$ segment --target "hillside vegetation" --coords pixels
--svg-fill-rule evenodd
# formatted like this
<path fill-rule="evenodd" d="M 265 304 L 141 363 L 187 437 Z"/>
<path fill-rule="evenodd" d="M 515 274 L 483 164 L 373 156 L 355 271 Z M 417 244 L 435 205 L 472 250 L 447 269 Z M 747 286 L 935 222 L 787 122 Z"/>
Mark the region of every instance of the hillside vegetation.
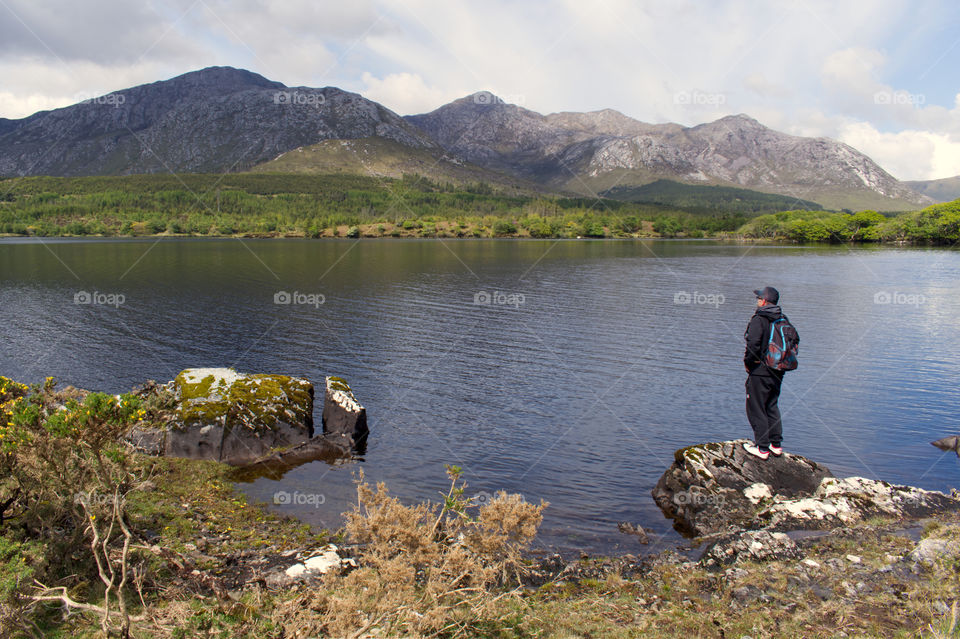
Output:
<path fill-rule="evenodd" d="M 39 177 L 0 180 L 0 233 L 19 235 L 142 235 L 159 234 L 296 236 L 300 237 L 349 236 L 491 237 L 496 236 L 553 237 L 598 237 L 686 233 L 701 236 L 737 229 L 747 218 L 735 215 L 694 215 L 675 207 L 604 200 L 536 196 L 504 191 L 482 182 L 458 186 L 412 175 L 394 179 L 349 175 L 243 174 L 215 175 L 189 174 L 67 178 Z"/>
<path fill-rule="evenodd" d="M 626 202 L 621 200 L 546 196 L 482 182 L 456 184 L 408 174 L 398 179 L 352 175 L 242 173 L 222 175 L 205 174 L 106 176 L 72 178 L 36 177 L 0 180 L 0 234 L 28 236 L 122 236 L 163 235 L 301 237 L 526 237 L 538 238 L 615 237 L 710 237 L 771 241 L 810 242 L 902 242 L 948 244 L 960 240 L 960 200 L 895 215 L 869 210 L 854 213 L 816 210 L 794 210 L 754 215 L 774 200 L 741 198 L 736 189 L 690 190 L 684 185 L 667 185 L 652 189 L 674 203 Z"/>

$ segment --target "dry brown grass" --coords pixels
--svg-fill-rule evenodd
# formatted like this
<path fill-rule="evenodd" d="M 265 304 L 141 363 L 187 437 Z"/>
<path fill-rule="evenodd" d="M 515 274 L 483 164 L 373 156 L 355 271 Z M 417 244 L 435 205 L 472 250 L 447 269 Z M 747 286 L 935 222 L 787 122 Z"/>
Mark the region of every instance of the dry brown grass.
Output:
<path fill-rule="evenodd" d="M 373 488 L 360 477 L 357 487 L 358 503 L 347 517 L 346 532 L 350 541 L 360 545 L 358 559 L 361 567 L 345 575 L 328 575 L 323 588 L 281 606 L 275 619 L 283 625 L 289 636 L 312 636 L 359 637 L 375 629 L 384 634 L 416 637 L 443 636 L 469 636 L 479 627 L 496 625 L 507 609 L 498 604 L 506 597 L 515 597 L 521 552 L 536 534 L 546 504 L 534 505 L 524 502 L 520 496 L 500 492 L 483 507 L 465 498 L 458 467 L 448 467 L 451 484 L 442 504 L 423 503 L 407 507 L 389 493 L 384 483 Z"/>

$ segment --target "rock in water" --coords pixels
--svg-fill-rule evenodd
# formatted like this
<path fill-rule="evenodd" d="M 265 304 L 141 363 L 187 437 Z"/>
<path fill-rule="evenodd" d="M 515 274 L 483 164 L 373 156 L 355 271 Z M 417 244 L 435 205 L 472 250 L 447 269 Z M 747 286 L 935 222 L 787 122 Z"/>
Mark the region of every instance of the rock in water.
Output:
<path fill-rule="evenodd" d="M 943 511 L 960 510 L 960 500 L 942 493 L 858 477 L 834 478 L 828 469 L 801 456 L 786 454 L 760 461 L 742 450 L 742 440 L 697 445 L 677 450 L 674 462 L 661 478 L 653 492 L 654 499 L 666 515 L 674 520 L 675 526 L 681 533 L 697 536 L 747 529 L 789 530 L 830 528 L 845 525 L 874 516 L 916 518 Z"/>
<path fill-rule="evenodd" d="M 166 430 L 141 429 L 129 435 L 133 445 L 145 452 L 197 459 L 211 459 L 235 465 L 250 463 L 279 448 L 286 448 L 307 442 L 313 436 L 313 385 L 307 380 L 283 375 L 243 374 L 227 368 L 184 369 L 168 386 L 176 399 L 176 421 Z"/>
<path fill-rule="evenodd" d="M 339 377 L 331 376 L 326 378 L 326 390 L 322 418 L 323 433 L 328 439 L 345 443 L 347 447 L 362 450 L 366 442 L 368 431 L 366 412 L 365 408 L 359 404 L 347 382 Z"/>
<path fill-rule="evenodd" d="M 960 458 L 960 436 L 949 436 L 930 443 L 934 446 L 944 451 L 954 451 Z"/>
<path fill-rule="evenodd" d="M 831 472 L 825 467 L 799 456 L 787 453 L 778 458 L 772 456 L 767 460 L 760 460 L 743 451 L 742 444 L 746 439 L 716 443 L 707 443 L 684 448 L 675 452 L 673 464 L 661 477 L 653 491 L 653 497 L 665 515 L 675 520 L 675 527 L 683 534 L 698 536 L 750 527 L 758 511 L 759 497 L 769 493 L 792 497 L 812 494 L 823 478 L 832 476 Z"/>

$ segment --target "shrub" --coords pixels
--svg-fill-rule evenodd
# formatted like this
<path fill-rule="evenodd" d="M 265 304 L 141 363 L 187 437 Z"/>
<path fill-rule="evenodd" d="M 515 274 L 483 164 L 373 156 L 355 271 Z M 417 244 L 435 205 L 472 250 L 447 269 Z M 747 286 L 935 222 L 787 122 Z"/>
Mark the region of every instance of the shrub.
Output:
<path fill-rule="evenodd" d="M 28 618 L 25 602 L 57 601 L 70 607 L 99 612 L 104 633 L 119 623 L 122 633 L 129 627 L 130 618 L 126 611 L 131 535 L 125 520 L 125 495 L 140 485 L 131 468 L 130 460 L 122 441 L 129 428 L 147 415 L 138 398 L 132 395 L 85 394 L 72 388 L 57 393 L 52 377 L 31 389 L 0 377 L 0 507 L 0 535 L 6 538 L 6 553 L 13 557 L 42 553 L 44 558 L 31 564 L 44 567 L 31 573 L 34 583 L 20 581 L 13 588 L 9 571 L 0 575 L 5 600 L 0 602 L 0 618 L 14 610 Z M 103 599 L 101 606 L 74 601 L 65 588 L 43 586 L 70 574 L 98 583 L 89 595 Z M 10 545 L 15 531 L 28 537 L 33 545 L 15 548 Z M 2 516 L 6 510 L 15 512 L 16 529 Z M 89 554 L 76 553 L 85 547 Z"/>
<path fill-rule="evenodd" d="M 417 636 L 438 634 L 471 636 L 478 629 L 497 620 L 503 609 L 495 607 L 497 587 L 519 581 L 520 552 L 535 537 L 546 503 L 536 506 L 524 502 L 520 496 L 500 492 L 484 505 L 464 496 L 466 485 L 460 481 L 460 468 L 447 466 L 451 484 L 441 504 L 423 503 L 406 507 L 380 483 L 374 489 L 360 477 L 357 487 L 358 504 L 346 517 L 346 533 L 351 542 L 359 544 L 359 568 L 344 576 L 328 574 L 323 589 L 290 603 L 289 609 L 280 609 L 280 620 L 303 632 L 328 636 L 359 636 L 378 626 L 385 635 Z"/>
<path fill-rule="evenodd" d="M 517 228 L 512 220 L 499 220 L 493 223 L 493 234 L 496 236 L 503 236 L 512 235 L 517 233 Z"/>

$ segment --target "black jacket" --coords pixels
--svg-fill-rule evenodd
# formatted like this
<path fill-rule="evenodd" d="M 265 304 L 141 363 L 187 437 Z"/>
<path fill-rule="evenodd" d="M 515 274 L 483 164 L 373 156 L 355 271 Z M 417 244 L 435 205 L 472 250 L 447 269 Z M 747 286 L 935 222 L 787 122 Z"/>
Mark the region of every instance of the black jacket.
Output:
<path fill-rule="evenodd" d="M 770 327 L 772 322 L 781 318 L 786 318 L 778 305 L 758 307 L 749 323 L 744 335 L 746 344 L 743 361 L 750 375 L 782 377 L 784 371 L 779 371 L 769 368 L 763 361 L 765 357 L 770 334 Z"/>

